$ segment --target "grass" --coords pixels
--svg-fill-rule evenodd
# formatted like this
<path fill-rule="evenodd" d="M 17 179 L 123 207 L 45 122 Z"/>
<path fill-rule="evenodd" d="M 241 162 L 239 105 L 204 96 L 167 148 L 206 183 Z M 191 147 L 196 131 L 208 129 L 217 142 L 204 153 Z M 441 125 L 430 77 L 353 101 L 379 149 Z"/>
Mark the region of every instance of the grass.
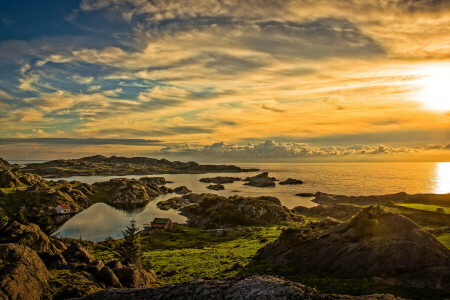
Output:
<path fill-rule="evenodd" d="M 90 200 L 95 203 L 101 202 L 105 202 L 105 200 L 111 196 L 111 194 L 110 187 L 96 185 L 95 187 L 96 193 L 90 196 L 89 197 Z"/>
<path fill-rule="evenodd" d="M 425 204 L 413 203 L 396 203 L 396 205 L 406 207 L 415 209 L 419 210 L 435 212 L 438 208 L 442 208 L 446 214 L 450 214 L 450 207 L 446 207 L 442 206 Z"/>
<path fill-rule="evenodd" d="M 450 249 L 450 233 L 447 233 L 437 237 L 438 240 L 445 246 Z"/>
<path fill-rule="evenodd" d="M 411 299 L 443 299 L 450 296 L 447 292 L 424 289 L 416 289 L 354 279 L 346 279 L 312 275 L 313 274 L 299 274 L 297 270 L 285 265 L 277 265 L 262 261 L 252 260 L 257 251 L 266 244 L 275 240 L 281 234 L 281 228 L 276 226 L 254 227 L 249 231 L 245 228 L 227 231 L 223 236 L 216 236 L 215 231 L 204 231 L 184 225 L 176 225 L 176 229 L 172 231 L 162 231 L 149 235 L 143 235 L 142 242 L 144 255 L 144 268 L 152 269 L 157 273 L 158 281 L 155 286 L 184 282 L 196 279 L 219 279 L 239 275 L 266 274 L 280 277 L 307 285 L 325 293 L 355 295 L 365 295 L 377 293 L 388 293 Z M 94 254 L 98 259 L 115 258 L 111 250 L 117 241 L 106 241 L 95 244 Z M 447 245 L 450 241 L 450 234 L 440 236 L 441 242 L 446 243 L 442 240 L 446 235 Z M 235 263 L 240 263 L 245 268 L 234 268 Z"/>
<path fill-rule="evenodd" d="M 249 231 L 246 229 L 226 231 L 223 236 L 216 236 L 215 231 L 204 231 L 184 225 L 177 225 L 177 230 L 161 232 L 153 235 L 144 236 L 142 240 L 143 250 L 143 261 L 146 269 L 153 269 L 158 275 L 158 285 L 164 285 L 174 283 L 178 283 L 201 278 L 205 279 L 224 278 L 238 274 L 241 270 L 232 267 L 237 263 L 244 265 L 249 263 L 258 250 L 267 243 L 275 240 L 279 235 L 281 231 L 278 226 L 253 228 Z M 94 255 L 100 259 L 114 257 L 109 245 L 105 247 L 99 242 L 94 251 Z"/>

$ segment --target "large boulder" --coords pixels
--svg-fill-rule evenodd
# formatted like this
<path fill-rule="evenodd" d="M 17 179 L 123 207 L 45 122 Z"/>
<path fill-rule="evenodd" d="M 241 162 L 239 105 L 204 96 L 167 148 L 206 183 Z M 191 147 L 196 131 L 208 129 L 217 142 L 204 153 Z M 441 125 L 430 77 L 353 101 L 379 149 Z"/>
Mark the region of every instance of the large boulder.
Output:
<path fill-rule="evenodd" d="M 6 244 L 0 244 L 0 299 L 24 299 L 37 300 L 41 298 L 45 285 L 51 276 L 46 267 L 35 251 L 26 246 L 8 243 Z"/>
<path fill-rule="evenodd" d="M 88 264 L 94 262 L 95 258 L 79 243 L 77 242 L 73 242 L 68 249 L 63 252 L 64 258 L 65 256 L 67 260 L 71 262 L 80 263 L 84 263 Z"/>
<path fill-rule="evenodd" d="M 149 299 L 196 299 L 200 300 L 221 299 L 233 300 L 252 299 L 308 299 L 312 300 L 351 299 L 392 300 L 396 299 L 391 295 L 351 296 L 332 295 L 320 293 L 316 290 L 301 284 L 268 276 L 252 276 L 245 278 L 232 278 L 221 280 L 198 280 L 172 285 L 168 285 L 156 288 L 138 289 L 105 290 L 89 295 L 82 299 L 100 299 L 104 300 L 121 299 L 134 299 L 138 300 Z"/>
<path fill-rule="evenodd" d="M 113 269 L 113 271 L 120 281 L 123 286 L 131 288 L 147 288 L 152 286 L 151 284 L 157 280 L 155 273 L 152 271 L 148 272 L 144 270 L 128 267 L 118 268 Z"/>
<path fill-rule="evenodd" d="M 121 287 L 121 284 L 119 279 L 113 271 L 107 266 L 105 266 L 95 274 L 97 278 L 107 286 L 112 287 Z"/>
<path fill-rule="evenodd" d="M 306 236 L 293 230 L 283 232 L 278 240 L 260 249 L 255 260 L 266 259 L 276 264 L 289 265 L 301 273 L 323 274 L 339 277 L 368 279 L 393 284 L 419 288 L 450 289 L 450 250 L 443 245 L 431 234 L 404 216 L 383 211 L 379 206 L 365 208 L 347 222 L 337 225 L 323 231 L 313 232 Z"/>

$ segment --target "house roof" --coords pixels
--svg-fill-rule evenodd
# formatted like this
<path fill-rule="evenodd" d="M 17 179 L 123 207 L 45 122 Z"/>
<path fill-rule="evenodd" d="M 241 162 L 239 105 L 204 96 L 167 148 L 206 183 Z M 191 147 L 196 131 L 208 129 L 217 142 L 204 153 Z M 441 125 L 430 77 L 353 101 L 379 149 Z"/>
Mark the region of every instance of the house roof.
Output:
<path fill-rule="evenodd" d="M 165 224 L 171 222 L 171 219 L 167 218 L 153 218 L 155 219 L 151 222 L 154 223 L 161 223 Z"/>
<path fill-rule="evenodd" d="M 70 209 L 70 206 L 67 204 L 62 204 L 58 205 L 61 209 Z"/>

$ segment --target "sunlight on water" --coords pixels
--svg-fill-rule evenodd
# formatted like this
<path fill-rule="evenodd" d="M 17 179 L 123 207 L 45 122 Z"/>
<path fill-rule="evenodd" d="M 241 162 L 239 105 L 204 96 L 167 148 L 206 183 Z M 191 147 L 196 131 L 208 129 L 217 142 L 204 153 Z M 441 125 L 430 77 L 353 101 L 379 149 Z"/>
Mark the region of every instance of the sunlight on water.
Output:
<path fill-rule="evenodd" d="M 433 192 L 440 194 L 446 193 L 450 193 L 450 162 L 442 162 L 437 164 L 436 173 L 436 182 L 435 191 Z"/>

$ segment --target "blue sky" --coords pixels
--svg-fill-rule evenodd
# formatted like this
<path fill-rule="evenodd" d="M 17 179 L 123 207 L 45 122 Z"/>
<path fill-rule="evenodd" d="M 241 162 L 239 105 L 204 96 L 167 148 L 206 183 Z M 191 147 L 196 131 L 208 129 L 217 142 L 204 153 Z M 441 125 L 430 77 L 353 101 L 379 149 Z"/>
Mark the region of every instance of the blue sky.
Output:
<path fill-rule="evenodd" d="M 0 5 L 0 130 L 0 156 L 17 158 L 68 157 L 97 154 L 201 156 L 208 155 L 305 159 L 348 157 L 355 159 L 447 160 L 450 136 L 450 94 L 446 82 L 450 77 L 449 17 L 450 5 L 447 1 L 355 1 L 275 1 L 159 0 L 67 0 L 61 1 L 7 1 Z"/>

